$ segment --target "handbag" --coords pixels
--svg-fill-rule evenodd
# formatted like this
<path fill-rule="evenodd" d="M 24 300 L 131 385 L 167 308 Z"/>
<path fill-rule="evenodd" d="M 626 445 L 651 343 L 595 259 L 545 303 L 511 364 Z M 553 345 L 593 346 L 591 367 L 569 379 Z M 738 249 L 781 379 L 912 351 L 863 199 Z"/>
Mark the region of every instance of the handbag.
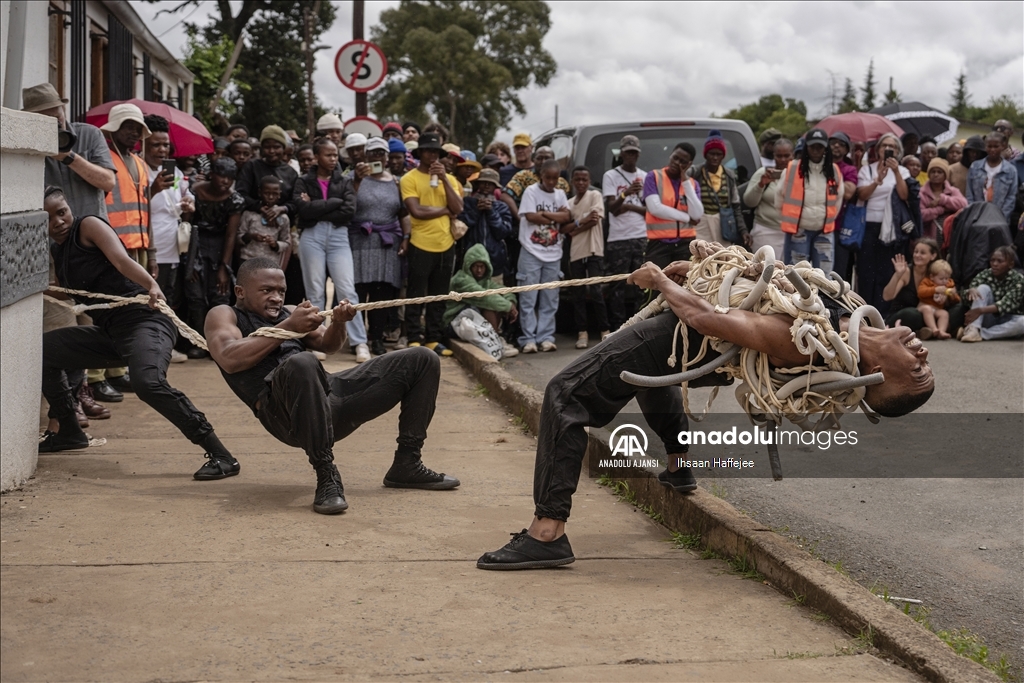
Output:
<path fill-rule="evenodd" d="M 839 244 L 854 251 L 859 251 L 862 245 L 866 229 L 866 207 L 859 203 L 846 206 L 842 225 L 839 234 Z"/>
<path fill-rule="evenodd" d="M 735 211 L 732 205 L 724 207 L 721 206 L 718 193 L 714 193 L 715 201 L 719 209 L 720 226 L 723 240 L 736 244 L 741 243 L 742 240 L 738 225 Z M 731 177 L 723 169 L 723 173 L 726 178 L 727 190 L 731 198 L 733 189 Z"/>
<path fill-rule="evenodd" d="M 462 238 L 468 231 L 468 227 L 466 223 L 456 218 L 451 218 L 450 231 L 453 238 L 456 241 Z"/>

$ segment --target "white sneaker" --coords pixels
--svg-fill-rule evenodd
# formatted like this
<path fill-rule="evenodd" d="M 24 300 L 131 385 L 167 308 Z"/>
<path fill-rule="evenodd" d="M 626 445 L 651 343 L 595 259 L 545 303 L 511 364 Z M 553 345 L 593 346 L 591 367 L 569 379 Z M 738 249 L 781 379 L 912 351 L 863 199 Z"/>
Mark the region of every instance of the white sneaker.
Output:
<path fill-rule="evenodd" d="M 405 349 L 408 348 L 408 342 L 407 337 L 403 335 L 398 338 L 397 342 L 395 342 L 394 347 L 397 350 Z"/>
<path fill-rule="evenodd" d="M 511 345 L 506 341 L 502 340 L 502 358 L 509 358 L 517 356 L 520 353 L 518 349 Z"/>
<path fill-rule="evenodd" d="M 540 351 L 545 352 L 552 352 L 557 351 L 557 347 L 555 343 L 550 341 L 543 341 L 540 346 Z"/>
<path fill-rule="evenodd" d="M 610 330 L 606 330 L 601 332 L 600 337 L 601 341 L 603 341 L 612 334 Z"/>
<path fill-rule="evenodd" d="M 326 354 L 322 352 L 313 350 L 312 353 L 319 361 L 323 361 L 327 359 L 327 354 Z"/>
<path fill-rule="evenodd" d="M 170 359 L 170 363 L 180 363 L 185 362 L 189 359 L 185 354 L 173 349 L 172 348 Z"/>
<path fill-rule="evenodd" d="M 966 327 L 963 331 L 963 335 L 959 338 L 961 342 L 970 343 L 979 342 L 983 341 L 979 328 L 976 326 L 971 325 Z"/>
<path fill-rule="evenodd" d="M 528 342 L 522 349 L 522 353 L 527 354 L 537 353 L 538 351 L 537 345 L 533 342 Z"/>
<path fill-rule="evenodd" d="M 362 363 L 370 360 L 371 356 L 368 346 L 364 343 L 357 345 L 355 351 L 355 359 L 356 363 Z"/>
<path fill-rule="evenodd" d="M 578 338 L 575 345 L 575 349 L 586 349 L 589 343 L 589 339 L 588 332 L 583 331 L 578 333 Z"/>

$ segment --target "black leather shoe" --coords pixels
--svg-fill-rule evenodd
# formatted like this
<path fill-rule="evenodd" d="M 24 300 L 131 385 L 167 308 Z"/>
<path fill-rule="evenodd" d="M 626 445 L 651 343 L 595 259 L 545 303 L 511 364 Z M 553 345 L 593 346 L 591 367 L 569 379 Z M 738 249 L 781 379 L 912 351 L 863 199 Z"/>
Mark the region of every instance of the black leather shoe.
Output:
<path fill-rule="evenodd" d="M 316 469 L 318 482 L 313 503 L 314 512 L 330 515 L 344 512 L 349 506 L 344 496 L 344 491 L 340 475 L 335 465 L 331 464 Z"/>
<path fill-rule="evenodd" d="M 384 486 L 395 488 L 409 488 L 431 490 L 447 490 L 456 488 L 460 485 L 460 481 L 443 473 L 436 473 L 425 466 L 420 459 L 413 461 L 407 461 L 402 463 L 394 462 L 383 480 Z"/>
<path fill-rule="evenodd" d="M 375 356 L 379 356 L 383 355 L 387 352 L 384 344 L 383 340 L 375 340 L 370 343 L 370 349 L 371 353 Z"/>
<path fill-rule="evenodd" d="M 209 357 L 209 353 L 207 351 L 197 347 L 194 347 L 189 349 L 186 353 L 188 359 L 196 360 L 201 359 L 205 359 Z"/>
<path fill-rule="evenodd" d="M 215 480 L 237 475 L 240 470 L 240 465 L 235 458 L 221 454 L 206 453 L 207 462 L 198 470 L 193 475 L 195 480 Z"/>
<path fill-rule="evenodd" d="M 98 382 L 89 384 L 94 399 L 103 402 L 110 402 L 114 403 L 123 401 L 123 394 L 112 386 L 105 380 Z"/>
<path fill-rule="evenodd" d="M 477 568 L 492 570 L 513 570 L 557 567 L 573 563 L 575 559 L 567 536 L 563 534 L 560 538 L 550 542 L 543 542 L 532 538 L 524 528 L 521 532 L 511 534 L 512 540 L 499 550 L 486 553 L 477 561 Z"/>
<path fill-rule="evenodd" d="M 658 475 L 659 482 L 664 486 L 672 488 L 681 493 L 691 492 L 697 489 L 697 482 L 690 469 L 690 468 L 683 467 L 672 473 L 666 469 Z"/>
<path fill-rule="evenodd" d="M 134 393 L 131 384 L 129 373 L 119 377 L 108 378 L 107 383 L 116 390 L 125 393 Z"/>
<path fill-rule="evenodd" d="M 47 431 L 38 445 L 38 453 L 49 453 L 88 448 L 89 444 L 88 436 L 81 432 L 71 437 L 65 437 L 58 433 Z"/>

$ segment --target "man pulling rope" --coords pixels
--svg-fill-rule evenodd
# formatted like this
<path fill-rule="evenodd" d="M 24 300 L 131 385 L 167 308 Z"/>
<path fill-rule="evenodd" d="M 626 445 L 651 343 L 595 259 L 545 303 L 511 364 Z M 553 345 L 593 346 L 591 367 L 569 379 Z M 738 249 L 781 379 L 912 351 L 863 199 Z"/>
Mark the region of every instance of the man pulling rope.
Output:
<path fill-rule="evenodd" d="M 695 262 L 674 262 L 662 270 L 649 262 L 630 276 L 630 283 L 659 291 L 669 310 L 651 307 L 603 342 L 577 358 L 548 383 L 542 408 L 534 478 L 535 515 L 529 528 L 515 534 L 506 546 L 483 555 L 476 565 L 482 569 L 524 569 L 562 566 L 575 560 L 565 529 L 587 446 L 586 428 L 606 426 L 635 397 L 647 422 L 664 444 L 669 466 L 658 477 L 661 484 L 685 493 L 697 487 L 692 472 L 678 463 L 688 447 L 677 442 L 677 434 L 689 428 L 679 381 L 688 379 L 688 386 L 723 386 L 735 375 L 744 379 L 737 397 L 750 414 L 768 420 L 782 415 L 805 420 L 810 406 L 835 414 L 864 402 L 882 416 L 897 417 L 924 405 L 934 390 L 934 378 L 927 362 L 928 352 L 909 328 L 882 329 L 859 326 L 868 311 L 860 310 L 843 285 L 829 291 L 824 277 L 814 281 L 822 295 L 818 303 L 804 280 L 767 287 L 765 279 L 757 280 L 758 269 L 702 267 L 708 260 L 719 263 L 743 256 L 743 250 L 723 252 L 720 246 L 694 243 Z M 791 381 L 810 389 L 811 374 L 825 375 L 839 366 L 863 382 L 851 388 L 845 382 L 834 390 L 804 391 L 809 399 L 817 392 L 824 400 L 802 405 L 784 401 L 794 392 Z M 664 377 L 702 361 L 723 371 L 700 375 Z M 725 300 L 712 304 L 698 292 L 715 299 L 724 288 Z M 789 310 L 786 298 L 808 310 Z M 749 301 L 751 310 L 743 310 L 742 304 L 758 289 Z M 677 330 L 684 334 L 682 348 L 677 342 Z M 798 372 L 805 377 L 785 381 Z M 741 363 L 732 363 L 738 353 Z"/>

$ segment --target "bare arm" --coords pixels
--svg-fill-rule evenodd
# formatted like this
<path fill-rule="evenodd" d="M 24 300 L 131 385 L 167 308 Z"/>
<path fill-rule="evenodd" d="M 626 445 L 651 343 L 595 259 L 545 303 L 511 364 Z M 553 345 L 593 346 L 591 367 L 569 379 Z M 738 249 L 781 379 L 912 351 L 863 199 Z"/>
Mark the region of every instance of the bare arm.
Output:
<path fill-rule="evenodd" d="M 408 197 L 403 201 L 410 215 L 420 220 L 427 220 L 450 215 L 448 206 L 442 207 L 425 207 L 421 205 L 418 198 L 414 197 Z"/>
<path fill-rule="evenodd" d="M 80 238 L 83 246 L 99 248 L 110 262 L 120 273 L 133 282 L 146 289 L 150 296 L 150 306 L 156 308 L 156 299 L 165 299 L 164 295 L 153 277 L 137 262 L 130 258 L 124 246 L 110 226 L 98 218 L 89 216 L 82 220 L 80 227 Z"/>
<path fill-rule="evenodd" d="M 115 185 L 115 175 L 114 171 L 99 166 L 87 160 L 83 155 L 76 154 L 75 159 L 67 166 L 88 183 L 94 187 L 103 191 L 106 193 L 112 191 Z M 59 161 L 63 160 L 68 153 L 56 155 L 53 157 Z"/>
<path fill-rule="evenodd" d="M 447 210 L 451 215 L 456 216 L 463 211 L 463 198 L 456 188 L 449 182 L 448 173 L 440 176 L 441 181 L 444 185 L 447 204 Z"/>

